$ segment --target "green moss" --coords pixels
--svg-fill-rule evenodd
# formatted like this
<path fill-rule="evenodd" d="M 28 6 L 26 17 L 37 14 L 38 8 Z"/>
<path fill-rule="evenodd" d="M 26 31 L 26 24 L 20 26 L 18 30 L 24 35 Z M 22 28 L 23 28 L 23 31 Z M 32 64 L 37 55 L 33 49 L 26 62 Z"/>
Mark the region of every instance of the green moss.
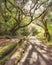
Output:
<path fill-rule="evenodd" d="M 17 43 L 12 43 L 8 44 L 7 46 L 5 46 L 1 49 L 0 50 L 0 59 L 4 57 L 6 55 L 12 51 L 12 49 L 16 47 Z"/>
<path fill-rule="evenodd" d="M 13 51 L 4 57 L 5 58 L 0 59 L 0 64 L 4 64 L 6 60 L 10 58 L 16 50 L 16 49 L 17 48 L 13 49 Z"/>
<path fill-rule="evenodd" d="M 42 30 L 40 32 L 37 36 L 37 37 L 46 42 L 47 42 L 48 45 L 52 45 L 52 26 L 49 22 L 47 25 L 48 29 L 49 32 L 51 37 L 49 43 L 47 40 L 44 36 L 44 33 L 43 35 Z"/>
<path fill-rule="evenodd" d="M 0 52 L 1 54 L 5 53 L 7 50 L 5 49 L 11 49 L 13 50 L 2 58 L 0 58 L 0 64 L 4 64 L 6 60 L 10 58 L 15 52 L 19 47 L 19 44 L 18 44 L 14 42 L 4 47 L 3 48 Z M 12 49 L 13 47 L 14 49 Z M 5 52 L 3 52 L 4 50 Z M 14 48 L 14 47 L 15 47 L 16 48 Z"/>

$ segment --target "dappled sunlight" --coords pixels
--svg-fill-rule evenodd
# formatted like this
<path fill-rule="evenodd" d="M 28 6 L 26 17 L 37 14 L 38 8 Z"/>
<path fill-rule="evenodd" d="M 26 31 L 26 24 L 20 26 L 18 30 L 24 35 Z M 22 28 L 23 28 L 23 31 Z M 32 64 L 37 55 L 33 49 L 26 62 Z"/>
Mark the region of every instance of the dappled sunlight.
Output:
<path fill-rule="evenodd" d="M 37 58 L 37 53 L 36 52 L 32 52 L 32 53 L 29 63 L 32 64 L 34 63 L 32 62 L 36 62 Z"/>
<path fill-rule="evenodd" d="M 24 57 L 22 58 L 18 64 L 18 65 L 22 65 L 25 61 L 28 55 L 30 50 L 32 49 L 32 45 L 29 45 L 25 53 L 24 52 Z"/>
<path fill-rule="evenodd" d="M 35 36 L 31 36 L 30 38 L 29 36 L 29 41 L 34 44 L 41 45 L 41 41 L 36 38 Z"/>
<path fill-rule="evenodd" d="M 50 61 L 50 59 L 52 60 L 50 57 L 51 54 L 52 52 L 51 51 L 48 51 L 47 46 L 43 44 L 42 43 L 40 40 L 37 39 L 40 44 L 36 44 L 37 42 L 35 43 L 33 42 L 34 41 L 34 36 L 33 39 L 31 38 L 33 40 L 32 42 L 29 42 L 29 44 L 32 45 L 27 48 L 30 48 L 30 50 L 25 52 L 25 54 L 23 56 L 22 60 L 20 60 L 20 62 L 17 65 L 52 65 L 52 62 Z M 25 60 L 24 60 L 24 57 L 26 56 Z M 28 54 L 26 54 L 27 52 Z M 26 56 L 27 55 L 27 56 Z"/>
<path fill-rule="evenodd" d="M 0 65 L 52 65 L 52 0 L 0 0 Z"/>

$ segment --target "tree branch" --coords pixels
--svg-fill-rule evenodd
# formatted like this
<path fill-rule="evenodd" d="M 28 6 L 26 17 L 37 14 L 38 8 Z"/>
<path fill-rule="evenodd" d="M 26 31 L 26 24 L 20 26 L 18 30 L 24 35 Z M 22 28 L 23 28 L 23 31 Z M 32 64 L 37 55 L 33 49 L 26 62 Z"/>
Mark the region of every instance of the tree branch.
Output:
<path fill-rule="evenodd" d="M 18 6 L 15 6 L 11 1 L 7 0 L 13 7 L 17 9 L 18 8 L 22 13 L 23 14 L 26 16 L 31 16 L 26 14 L 25 14 L 23 10 Z"/>

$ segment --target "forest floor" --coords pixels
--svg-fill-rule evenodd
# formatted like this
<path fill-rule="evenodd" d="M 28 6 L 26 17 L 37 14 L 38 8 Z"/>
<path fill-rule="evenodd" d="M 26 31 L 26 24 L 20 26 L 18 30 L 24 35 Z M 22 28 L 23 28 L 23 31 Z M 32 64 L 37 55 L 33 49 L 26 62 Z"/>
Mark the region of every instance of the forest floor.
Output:
<path fill-rule="evenodd" d="M 41 41 L 38 39 L 34 37 L 30 37 L 28 43 L 29 41 L 28 45 L 29 43 L 28 47 L 23 55 L 21 59 L 17 64 L 18 65 L 52 65 L 52 47 L 50 47 L 46 44 L 43 44 L 42 41 Z M 0 39 L 0 47 L 1 47 L 8 44 L 8 42 L 13 42 L 19 40 L 17 39 Z M 17 53 L 16 51 L 15 53 Z M 14 54 L 14 56 L 15 56 L 15 55 Z M 12 64 L 11 63 L 11 65 L 12 65 Z"/>

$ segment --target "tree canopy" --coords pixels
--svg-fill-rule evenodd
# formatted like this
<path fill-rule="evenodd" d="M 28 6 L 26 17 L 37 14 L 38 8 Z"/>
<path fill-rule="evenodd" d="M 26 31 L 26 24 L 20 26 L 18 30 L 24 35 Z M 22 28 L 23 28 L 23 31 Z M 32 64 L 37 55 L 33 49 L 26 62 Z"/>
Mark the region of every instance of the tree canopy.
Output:
<path fill-rule="evenodd" d="M 7 34 L 11 34 L 9 33 L 13 34 L 18 30 L 21 28 L 23 28 L 27 26 L 35 20 L 41 17 L 44 13 L 44 12 L 48 10 L 48 9 L 51 10 L 52 5 L 52 1 L 50 0 L 0 0 L 0 13 L 1 17 L 0 18 L 2 18 L 2 20 L 0 22 L 1 27 L 0 25 L 0 30 L 1 32 L 0 33 L 5 32 L 5 33 L 10 32 Z M 37 14 L 38 10 L 39 12 L 37 16 Z"/>

